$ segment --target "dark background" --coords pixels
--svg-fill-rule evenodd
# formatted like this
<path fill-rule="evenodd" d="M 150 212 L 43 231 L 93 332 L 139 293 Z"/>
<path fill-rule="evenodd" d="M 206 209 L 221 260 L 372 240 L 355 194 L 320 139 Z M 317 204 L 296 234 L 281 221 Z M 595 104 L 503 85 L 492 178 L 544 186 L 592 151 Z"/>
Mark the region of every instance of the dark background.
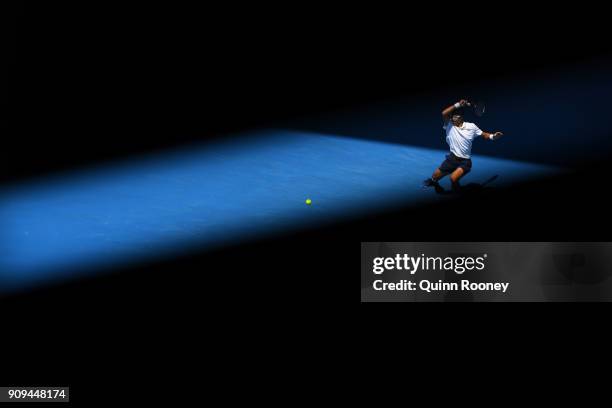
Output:
<path fill-rule="evenodd" d="M 28 3 L 15 5 L 14 32 L 7 48 L 9 101 L 6 107 L 8 128 L 3 128 L 2 180 L 5 184 L 192 141 L 228 137 L 232 132 L 402 97 L 421 97 L 457 84 L 527 76 L 584 61 L 602 61 L 611 57 L 602 11 L 557 7 L 555 19 L 546 11 L 468 9 L 463 5 L 378 10 L 313 4 L 285 7 L 257 5 L 189 7 Z M 599 150 L 596 162 L 587 158 L 570 176 L 530 183 L 476 197 L 420 208 L 406 208 L 335 225 L 268 239 L 241 246 L 105 274 L 90 279 L 2 298 L 2 314 L 16 325 L 4 345 L 13 383 L 66 383 L 73 386 L 73 400 L 85 401 L 98 390 L 94 382 L 195 381 L 182 366 L 203 370 L 217 357 L 226 361 L 213 374 L 231 380 L 233 366 L 240 363 L 251 376 L 277 352 L 295 344 L 301 351 L 293 364 L 284 362 L 282 368 L 324 363 L 319 348 L 344 350 L 342 342 L 379 331 L 406 318 L 402 311 L 356 310 L 360 241 L 609 241 L 608 159 Z M 507 325 L 517 324 L 506 309 L 497 308 L 494 316 L 472 308 L 468 322 L 457 323 L 466 308 L 447 308 L 413 316 L 406 324 L 427 331 L 446 321 L 445 331 L 473 329 L 478 322 L 495 320 L 492 334 L 511 331 Z M 458 230 L 439 214 L 465 211 L 475 214 L 470 230 Z M 553 325 L 563 323 L 558 314 L 543 311 L 528 321 L 535 327 L 540 318 Z M 574 321 L 579 313 L 566 307 L 563 318 Z M 339 351 L 336 357 L 348 363 L 355 356 Z M 457 54 L 471 63 L 448 65 Z"/>
<path fill-rule="evenodd" d="M 305 7 L 294 10 L 242 6 L 239 12 L 230 7 L 210 6 L 198 8 L 111 5 L 86 7 L 68 3 L 60 6 L 30 3 L 22 8 L 17 29 L 16 71 L 11 78 L 11 106 L 15 111 L 12 119 L 17 137 L 12 137 L 9 157 L 20 157 L 3 178 L 41 173 L 191 141 L 216 137 L 249 127 L 273 125 L 280 120 L 344 109 L 402 96 L 421 95 L 459 84 L 526 75 L 537 70 L 546 74 L 564 64 L 608 54 L 605 28 L 590 15 L 583 17 L 589 24 L 570 32 L 561 16 L 552 19 L 533 13 L 492 13 L 489 19 L 466 9 L 462 11 L 476 20 L 465 25 L 464 18 L 435 10 L 390 10 Z M 520 16 L 520 29 L 505 25 Z M 571 8 L 572 21 L 580 20 L 581 13 Z"/>

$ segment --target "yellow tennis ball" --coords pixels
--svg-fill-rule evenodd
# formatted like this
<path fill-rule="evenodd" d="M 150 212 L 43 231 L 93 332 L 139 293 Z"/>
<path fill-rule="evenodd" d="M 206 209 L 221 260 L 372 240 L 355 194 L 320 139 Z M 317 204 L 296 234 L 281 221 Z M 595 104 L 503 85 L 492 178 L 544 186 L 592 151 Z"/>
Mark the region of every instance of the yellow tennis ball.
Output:
<path fill-rule="evenodd" d="M 311 205 L 312 203 L 311 199 L 306 199 L 305 203 L 308 205 Z"/>

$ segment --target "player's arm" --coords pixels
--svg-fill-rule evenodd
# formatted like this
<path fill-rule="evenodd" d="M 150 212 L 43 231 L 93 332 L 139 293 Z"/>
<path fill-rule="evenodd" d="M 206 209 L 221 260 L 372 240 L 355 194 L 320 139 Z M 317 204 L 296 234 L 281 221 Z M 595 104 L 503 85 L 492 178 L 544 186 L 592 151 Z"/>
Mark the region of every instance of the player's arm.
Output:
<path fill-rule="evenodd" d="M 494 133 L 483 131 L 482 133 L 482 137 L 487 140 L 493 140 L 491 141 L 497 140 L 503 136 L 503 133 L 501 132 L 492 132 Z"/>
<path fill-rule="evenodd" d="M 464 99 L 463 99 L 458 102 L 445 108 L 442 112 L 443 119 L 445 123 L 449 121 L 452 115 L 452 114 L 455 110 L 465 106 L 468 102 Z"/>

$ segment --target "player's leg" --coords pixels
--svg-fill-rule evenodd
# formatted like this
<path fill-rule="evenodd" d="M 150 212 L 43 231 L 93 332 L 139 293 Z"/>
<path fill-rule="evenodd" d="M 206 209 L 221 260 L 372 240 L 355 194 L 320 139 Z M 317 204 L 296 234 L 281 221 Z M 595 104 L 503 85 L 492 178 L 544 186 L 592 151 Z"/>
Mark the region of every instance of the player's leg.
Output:
<path fill-rule="evenodd" d="M 467 160 L 461 161 L 455 170 L 451 173 L 450 177 L 451 181 L 452 189 L 456 192 L 460 190 L 459 180 L 470 172 L 472 167 L 472 163 L 471 158 Z"/>
<path fill-rule="evenodd" d="M 437 182 L 448 174 L 447 172 L 443 172 L 440 168 L 437 168 L 434 172 L 431 178 L 433 180 L 431 181 Z"/>
<path fill-rule="evenodd" d="M 430 178 L 425 180 L 423 184 L 428 187 L 437 185 L 440 179 L 451 173 L 456 167 L 448 155 L 445 160 L 434 172 Z"/>
<path fill-rule="evenodd" d="M 435 186 L 441 178 L 442 178 L 449 173 L 445 173 L 439 168 L 437 168 L 434 172 L 430 178 L 426 179 L 423 183 L 425 187 Z"/>
<path fill-rule="evenodd" d="M 459 166 L 456 170 L 451 173 L 450 178 L 451 182 L 452 190 L 456 192 L 460 190 L 460 186 L 459 181 L 465 174 L 464 168 L 460 167 Z"/>

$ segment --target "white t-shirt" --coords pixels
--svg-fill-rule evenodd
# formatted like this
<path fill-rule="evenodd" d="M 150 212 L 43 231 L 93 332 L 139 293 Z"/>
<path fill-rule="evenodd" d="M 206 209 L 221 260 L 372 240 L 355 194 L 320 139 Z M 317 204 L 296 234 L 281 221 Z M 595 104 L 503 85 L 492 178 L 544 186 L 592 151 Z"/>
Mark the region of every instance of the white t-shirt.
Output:
<path fill-rule="evenodd" d="M 446 132 L 446 140 L 450 148 L 450 151 L 455 155 L 462 158 L 470 159 L 472 143 L 474 139 L 482 135 L 483 132 L 473 123 L 465 122 L 464 121 L 461 127 L 454 126 L 450 120 L 444 124 L 443 128 Z"/>

